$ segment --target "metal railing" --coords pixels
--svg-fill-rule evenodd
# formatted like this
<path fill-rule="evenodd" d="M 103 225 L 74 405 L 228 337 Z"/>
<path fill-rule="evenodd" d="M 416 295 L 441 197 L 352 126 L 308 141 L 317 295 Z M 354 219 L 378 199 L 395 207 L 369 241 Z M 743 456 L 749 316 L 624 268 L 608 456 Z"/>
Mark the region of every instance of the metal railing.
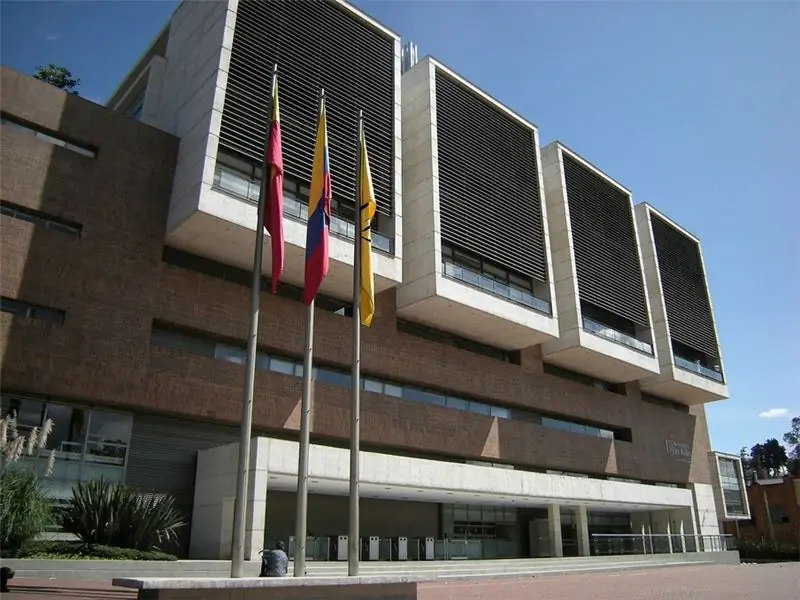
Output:
<path fill-rule="evenodd" d="M 252 180 L 232 169 L 217 164 L 215 171 L 214 187 L 224 192 L 257 204 L 260 192 L 260 182 Z M 304 222 L 308 221 L 308 205 L 285 193 L 284 192 L 283 205 L 284 215 Z M 330 232 L 335 235 L 351 240 L 355 239 L 355 225 L 336 215 L 331 215 Z M 394 254 L 394 239 L 373 230 L 372 235 L 372 247 L 388 254 Z"/>
<path fill-rule="evenodd" d="M 593 319 L 583 316 L 583 329 L 589 332 L 619 344 L 627 346 L 644 354 L 653 355 L 653 349 L 651 344 L 645 341 L 639 340 L 632 336 L 617 330 L 607 325 Z"/>
<path fill-rule="evenodd" d="M 735 537 L 726 534 L 712 535 L 670 534 L 592 534 L 591 538 L 592 554 L 597 555 L 655 554 L 728 551 L 737 549 L 737 543 Z"/>
<path fill-rule="evenodd" d="M 709 368 L 702 364 L 679 356 L 674 357 L 675 366 L 683 370 L 689 371 L 721 383 L 724 381 L 722 373 L 713 369 Z"/>
<path fill-rule="evenodd" d="M 400 543 L 398 537 L 380 538 L 377 544 L 377 553 L 371 552 L 369 537 L 365 536 L 360 539 L 359 548 L 359 560 L 393 561 L 404 560 L 412 561 L 439 560 L 482 560 L 500 558 L 518 558 L 518 543 L 507 540 L 493 539 L 477 540 L 452 538 L 433 540 L 431 551 L 428 551 L 427 538 L 407 538 L 404 552 L 400 552 Z M 319 536 L 308 536 L 306 543 L 306 561 L 336 561 L 340 555 L 338 546 L 340 541 L 337 537 Z M 287 539 L 272 538 L 267 542 L 265 549 L 274 548 L 279 540 L 284 543 L 289 558 L 294 558 L 295 538 L 292 536 Z"/>
<path fill-rule="evenodd" d="M 550 303 L 535 296 L 530 292 L 516 288 L 490 278 L 466 267 L 444 260 L 443 265 L 444 276 L 469 284 L 482 290 L 545 314 L 550 315 L 551 311 Z"/>

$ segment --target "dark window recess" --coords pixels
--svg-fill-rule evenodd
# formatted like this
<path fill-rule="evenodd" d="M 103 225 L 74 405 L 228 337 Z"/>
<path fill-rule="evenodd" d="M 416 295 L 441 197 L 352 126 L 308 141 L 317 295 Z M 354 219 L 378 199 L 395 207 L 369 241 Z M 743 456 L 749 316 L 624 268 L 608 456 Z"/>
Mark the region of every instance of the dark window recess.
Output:
<path fill-rule="evenodd" d="M 325 88 L 333 196 L 343 204 L 353 205 L 355 188 L 358 110 L 363 109 L 378 211 L 390 217 L 393 213 L 395 98 L 395 39 L 365 22 L 335 3 L 319 2 L 241 2 L 238 8 L 220 136 L 220 146 L 260 162 L 263 158 L 271 69 L 274 62 L 279 65 L 280 102 L 283 136 L 283 156 L 286 175 L 306 184 L 310 182 L 317 118 L 319 89 Z"/>
<path fill-rule="evenodd" d="M 436 81 L 439 186 L 441 203 L 441 233 L 443 241 L 465 248 L 502 266 L 542 282 L 548 281 L 544 241 L 540 193 L 534 133 L 531 129 L 487 102 L 437 68 Z"/>
<path fill-rule="evenodd" d="M 20 220 L 30 222 L 36 225 L 76 236 L 80 236 L 82 232 L 82 225 L 78 223 L 66 220 L 32 209 L 4 201 L 0 201 L 0 214 L 6 216 Z"/>
<path fill-rule="evenodd" d="M 557 366 L 547 363 L 543 363 L 543 373 L 582 384 L 592 387 L 615 393 L 622 395 L 626 395 L 625 384 L 615 384 Z"/>
<path fill-rule="evenodd" d="M 628 442 L 632 441 L 630 429 L 573 421 L 554 415 L 546 415 L 525 409 L 511 408 L 412 386 L 375 378 L 365 375 L 361 381 L 361 388 L 366 392 L 374 393 L 401 398 L 405 400 L 504 419 L 523 421 L 544 427 L 594 437 Z M 245 357 L 245 346 L 240 342 L 223 342 L 200 333 L 166 323 L 154 322 L 151 331 L 151 345 L 244 365 Z M 257 369 L 297 377 L 303 377 L 303 360 L 259 352 L 256 361 Z M 312 376 L 318 382 L 344 387 L 351 386 L 351 374 L 341 369 L 323 366 L 316 366 Z"/>
<path fill-rule="evenodd" d="M 513 362 L 512 357 L 514 353 L 448 333 L 437 330 L 418 324 L 398 319 L 397 322 L 397 331 L 406 334 L 475 353 L 506 362 Z"/>
<path fill-rule="evenodd" d="M 714 327 L 704 269 L 698 244 L 657 215 L 651 213 L 651 225 L 663 291 L 671 338 L 692 349 L 713 358 L 719 358 L 718 343 Z"/>
<path fill-rule="evenodd" d="M 0 298 L 0 311 L 60 325 L 64 323 L 66 311 L 34 304 L 6 297 Z"/>
<path fill-rule="evenodd" d="M 687 413 L 689 412 L 689 407 L 674 401 L 643 392 L 642 391 L 641 396 L 642 401 L 655 405 L 676 410 L 680 412 Z"/>
<path fill-rule="evenodd" d="M 91 158 L 95 158 L 98 152 L 97 148 L 73 141 L 68 140 L 59 133 L 44 128 L 1 112 L 0 117 L 0 124 L 10 127 L 56 146 L 62 147 L 75 153 Z"/>
<path fill-rule="evenodd" d="M 588 303 L 624 318 L 643 328 L 649 328 L 643 280 L 630 198 L 626 193 L 607 181 L 567 154 L 562 153 L 577 276 L 580 298 Z"/>
<path fill-rule="evenodd" d="M 252 274 L 248 271 L 169 247 L 165 247 L 162 254 L 162 261 L 167 264 L 200 273 L 214 278 L 249 287 L 252 285 Z M 318 294 L 315 301 L 316 307 L 327 311 L 346 316 L 352 316 L 352 304 Z M 277 295 L 297 301 L 302 301 L 302 289 L 283 282 L 278 285 Z M 261 291 L 269 292 L 271 288 L 270 277 L 261 277 Z"/>

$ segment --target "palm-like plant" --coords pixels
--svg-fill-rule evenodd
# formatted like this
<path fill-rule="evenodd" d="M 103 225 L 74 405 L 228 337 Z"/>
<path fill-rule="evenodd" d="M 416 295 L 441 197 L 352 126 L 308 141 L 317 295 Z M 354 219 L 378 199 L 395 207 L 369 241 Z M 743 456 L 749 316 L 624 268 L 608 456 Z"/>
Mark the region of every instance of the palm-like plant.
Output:
<path fill-rule="evenodd" d="M 75 535 L 85 543 L 147 550 L 160 549 L 177 541 L 179 529 L 186 525 L 171 496 L 161 496 L 151 492 L 142 494 L 137 490 L 121 484 L 101 480 L 78 484 L 73 490 L 73 496 L 60 513 L 61 524 L 64 530 Z"/>

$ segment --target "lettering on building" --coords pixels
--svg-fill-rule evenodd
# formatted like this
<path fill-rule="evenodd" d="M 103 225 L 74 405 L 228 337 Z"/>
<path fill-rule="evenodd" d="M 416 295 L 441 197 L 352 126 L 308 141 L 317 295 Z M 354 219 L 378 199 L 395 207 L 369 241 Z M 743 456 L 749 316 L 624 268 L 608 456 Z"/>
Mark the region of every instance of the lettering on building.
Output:
<path fill-rule="evenodd" d="M 670 440 L 665 440 L 665 446 L 666 454 L 680 460 L 687 461 L 691 461 L 691 446 L 687 444 L 675 442 Z"/>

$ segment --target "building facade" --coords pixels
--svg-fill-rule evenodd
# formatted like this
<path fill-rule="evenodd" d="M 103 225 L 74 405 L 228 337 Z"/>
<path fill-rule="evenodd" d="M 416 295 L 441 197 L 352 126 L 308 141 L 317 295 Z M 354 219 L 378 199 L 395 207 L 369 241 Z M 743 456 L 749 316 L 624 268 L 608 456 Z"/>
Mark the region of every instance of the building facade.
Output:
<path fill-rule="evenodd" d="M 321 86 L 327 90 L 334 200 L 331 228 L 331 271 L 317 299 L 309 522 L 315 556 L 333 558 L 347 526 L 347 509 L 353 213 L 356 116 L 364 109 L 379 212 L 373 243 L 377 308 L 373 326 L 362 331 L 362 530 L 363 537 L 429 539 L 466 557 L 590 555 L 607 536 L 681 535 L 668 549 L 686 549 L 687 540 L 719 533 L 704 402 L 727 397 L 725 382 L 697 367 L 696 359 L 713 371 L 720 354 L 705 278 L 693 279 L 692 296 L 675 297 L 674 281 L 684 270 L 667 234 L 664 247 L 651 209 L 633 208 L 631 192 L 559 142 L 540 149 L 538 129 L 436 60 L 410 61 L 402 74 L 400 37 L 343 2 L 185 2 L 103 108 L 4 68 L 2 72 L 2 412 L 15 411 L 24 427 L 54 418 L 58 457 L 53 494 L 66 498 L 75 482 L 102 476 L 174 496 L 191 521 L 180 552 L 195 558 L 229 557 L 252 253 L 271 64 L 279 65 L 284 152 L 286 264 L 278 294 L 262 293 L 247 545 L 250 557 L 273 539 L 288 539 L 293 532 L 305 309 L 299 298 L 316 100 Z M 682 311 L 702 312 L 704 337 L 693 339 Z M 271 261 L 265 256 L 262 290 L 268 290 Z"/>
<path fill-rule="evenodd" d="M 735 535 L 741 539 L 756 541 L 774 541 L 779 544 L 797 546 L 800 542 L 800 477 L 786 475 L 778 478 L 755 478 L 746 485 L 745 500 L 749 509 L 747 518 L 729 519 L 724 523 L 724 530 L 727 534 Z"/>

